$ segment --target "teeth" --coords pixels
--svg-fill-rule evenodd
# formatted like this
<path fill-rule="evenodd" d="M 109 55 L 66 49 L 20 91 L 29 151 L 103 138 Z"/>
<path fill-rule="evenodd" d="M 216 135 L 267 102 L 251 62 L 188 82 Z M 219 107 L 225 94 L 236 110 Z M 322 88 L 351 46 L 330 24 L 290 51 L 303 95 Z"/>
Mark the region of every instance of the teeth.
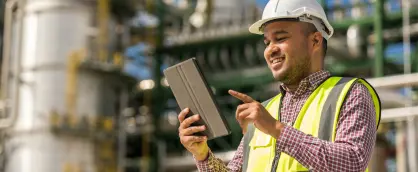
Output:
<path fill-rule="evenodd" d="M 282 61 L 282 58 L 277 58 L 273 60 L 272 63 L 277 63 Z"/>

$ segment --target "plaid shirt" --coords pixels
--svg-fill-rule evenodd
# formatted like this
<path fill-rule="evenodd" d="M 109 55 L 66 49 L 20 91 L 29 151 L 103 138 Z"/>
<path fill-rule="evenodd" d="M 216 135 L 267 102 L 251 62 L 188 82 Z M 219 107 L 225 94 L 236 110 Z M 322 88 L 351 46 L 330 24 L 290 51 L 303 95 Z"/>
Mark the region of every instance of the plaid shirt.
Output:
<path fill-rule="evenodd" d="M 371 156 L 375 141 L 376 131 L 375 110 L 372 98 L 368 91 L 367 87 L 357 81 L 354 85 L 342 107 L 337 126 L 337 132 L 335 142 L 324 141 L 295 129 L 288 125 L 282 130 L 281 135 L 277 141 L 276 152 L 283 152 L 294 158 L 304 166 L 314 171 L 364 171 L 367 166 Z M 288 91 L 284 85 L 281 85 L 281 91 L 285 91 L 286 93 L 283 99 L 283 105 L 281 109 L 281 122 L 288 124 L 292 124 L 296 121 L 297 116 L 303 105 L 309 96 L 319 84 L 330 76 L 330 73 L 326 71 L 319 71 L 302 80 L 298 88 L 293 92 Z M 241 142 L 232 160 L 226 165 L 211 152 L 206 160 L 202 161 L 196 161 L 197 166 L 199 171 L 210 172 L 224 172 L 228 171 L 237 172 L 241 171 L 243 160 L 243 139 Z"/>

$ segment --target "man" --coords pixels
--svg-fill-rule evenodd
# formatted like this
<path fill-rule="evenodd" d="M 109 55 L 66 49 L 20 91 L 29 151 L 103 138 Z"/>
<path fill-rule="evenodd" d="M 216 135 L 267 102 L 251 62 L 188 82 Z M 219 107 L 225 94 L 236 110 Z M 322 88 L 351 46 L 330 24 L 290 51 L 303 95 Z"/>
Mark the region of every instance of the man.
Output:
<path fill-rule="evenodd" d="M 331 77 L 329 72 L 324 70 L 324 59 L 326 52 L 326 42 L 332 36 L 333 30 L 326 18 L 325 12 L 316 0 L 270 0 L 266 6 L 261 20 L 253 24 L 250 28 L 250 32 L 257 34 L 263 34 L 266 46 L 264 54 L 267 63 L 275 79 L 281 82 L 279 94 L 271 99 L 261 103 L 244 94 L 232 90 L 228 93 L 244 102 L 236 108 L 236 118 L 245 134 L 233 158 L 226 167 L 208 148 L 205 136 L 194 136 L 193 133 L 205 130 L 205 126 L 189 126 L 199 119 L 198 115 L 185 119 L 188 109 L 184 109 L 179 115 L 180 124 L 179 133 L 181 143 L 194 155 L 199 171 L 252 171 L 366 171 L 374 145 L 376 132 L 380 118 L 380 102 L 375 91 L 365 80 L 354 78 Z"/>

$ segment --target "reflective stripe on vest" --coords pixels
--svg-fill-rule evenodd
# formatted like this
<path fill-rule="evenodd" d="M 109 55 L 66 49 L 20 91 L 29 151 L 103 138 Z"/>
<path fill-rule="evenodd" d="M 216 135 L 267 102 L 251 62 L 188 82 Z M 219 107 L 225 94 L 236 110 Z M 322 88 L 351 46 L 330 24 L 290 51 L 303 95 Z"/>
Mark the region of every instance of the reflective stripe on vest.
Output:
<path fill-rule="evenodd" d="M 362 79 L 352 78 L 330 77 L 317 88 L 308 98 L 300 111 L 296 120 L 293 125 L 293 127 L 305 133 L 321 139 L 333 142 L 335 141 L 336 131 L 340 109 L 348 93 L 356 81 L 358 81 L 367 87 L 372 97 L 376 112 L 376 127 L 378 127 L 380 120 L 380 101 L 376 92 L 371 85 Z M 274 161 L 276 145 L 276 139 L 260 131 L 252 125 L 249 125 L 248 130 L 244 137 L 244 161 L 242 171 L 253 172 L 265 172 L 276 171 L 280 172 L 295 171 L 309 171 L 309 167 L 305 167 L 285 153 L 281 153 L 278 162 Z M 272 116 L 278 121 L 280 116 L 279 108 L 282 95 L 280 94 L 263 103 L 263 104 Z"/>

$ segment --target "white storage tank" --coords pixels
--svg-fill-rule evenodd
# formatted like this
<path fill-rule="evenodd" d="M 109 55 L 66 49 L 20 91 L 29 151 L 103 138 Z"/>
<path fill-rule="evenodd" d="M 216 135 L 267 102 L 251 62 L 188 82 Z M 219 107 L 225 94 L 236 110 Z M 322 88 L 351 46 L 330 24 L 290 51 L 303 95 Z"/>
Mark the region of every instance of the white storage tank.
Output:
<path fill-rule="evenodd" d="M 80 72 L 73 81 L 69 77 L 69 57 L 72 53 L 90 48 L 92 35 L 95 31 L 93 24 L 96 17 L 96 0 L 7 0 L 8 16 L 13 16 L 5 26 L 14 26 L 6 31 L 5 35 L 12 35 L 4 43 L 12 46 L 5 46 L 4 58 L 9 59 L 9 63 L 3 66 L 9 66 L 7 83 L 9 88 L 7 91 L 9 100 L 11 100 L 10 115 L 16 115 L 17 119 L 12 127 L 7 129 L 8 137 L 5 144 L 6 156 L 6 172 L 40 172 L 79 171 L 90 172 L 97 171 L 96 165 L 97 161 L 94 139 L 72 136 L 52 132 L 51 114 L 55 113 L 62 118 L 74 109 L 74 113 L 78 119 L 85 115 L 89 120 L 98 115 L 114 115 L 119 113 L 121 107 L 114 104 L 120 102 L 122 92 L 127 91 L 121 82 L 114 82 L 110 84 L 111 77 L 86 70 Z M 69 95 L 73 93 L 77 95 Z"/>

